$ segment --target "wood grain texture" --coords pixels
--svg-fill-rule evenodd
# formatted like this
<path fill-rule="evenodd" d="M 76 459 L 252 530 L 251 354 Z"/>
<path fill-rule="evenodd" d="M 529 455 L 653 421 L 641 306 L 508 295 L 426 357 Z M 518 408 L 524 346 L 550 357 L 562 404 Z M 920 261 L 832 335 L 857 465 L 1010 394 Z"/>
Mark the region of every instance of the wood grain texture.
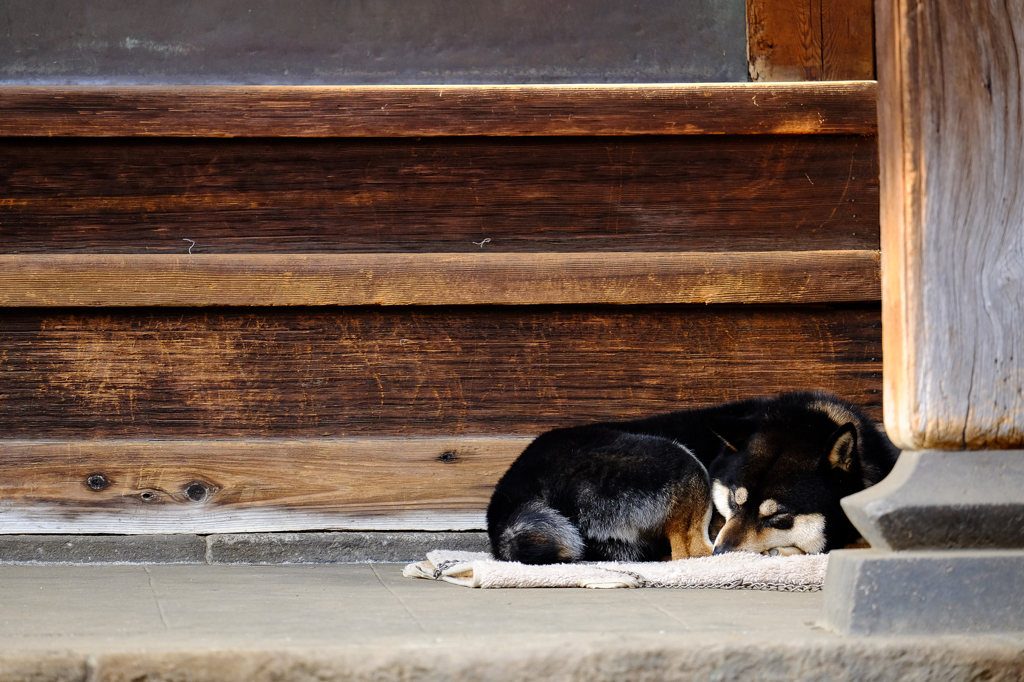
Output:
<path fill-rule="evenodd" d="M 868 80 L 874 79 L 873 0 L 747 0 L 748 60 L 751 80 L 758 82 Z"/>
<path fill-rule="evenodd" d="M 0 140 L 0 253 L 305 253 L 430 252 L 878 250 L 877 145 L 874 137 L 766 135 L 610 138 L 449 138 L 411 140 Z"/>
<path fill-rule="evenodd" d="M 880 300 L 880 254 L 875 251 L 831 251 L 823 252 L 681 253 L 473 254 L 245 255 L 213 256 L 112 255 L 0 256 L 0 306 L 248 306 L 477 305 L 725 303 L 812 303 Z"/>
<path fill-rule="evenodd" d="M 759 82 L 810 81 L 822 81 L 821 16 L 820 3 L 806 0 L 747 0 L 748 60 L 751 81 Z"/>
<path fill-rule="evenodd" d="M 568 423 L 639 416 L 793 389 L 828 389 L 866 407 L 875 420 L 880 416 L 880 310 L 877 303 L 843 306 L 495 306 L 380 308 L 155 309 L 57 310 L 7 309 L 0 322 L 0 439 L 140 439 L 311 438 L 533 434 Z"/>
<path fill-rule="evenodd" d="M 469 530 L 486 528 L 484 513 L 495 483 L 529 441 L 528 437 L 481 438 L 357 439 L 288 441 L 120 441 L 50 442 L 0 441 L 0 533 L 196 533 L 359 529 Z"/>
<path fill-rule="evenodd" d="M 471 86 L 227 86 L 175 87 L 152 86 L 116 87 L 7 86 L 0 89 L 0 136 L 287 137 L 419 137 L 472 135 L 491 136 L 757 134 L 873 134 L 875 130 L 875 83 L 795 84 Z"/>
<path fill-rule="evenodd" d="M 822 78 L 829 81 L 852 80 L 870 80 L 876 77 L 875 63 L 874 0 L 821 0 L 822 51 Z"/>
<path fill-rule="evenodd" d="M 1024 55 L 1024 8 L 1018 3 L 962 3 L 951 0 L 885 0 L 878 3 L 879 49 L 882 177 L 884 192 L 882 217 L 886 378 L 886 424 L 896 443 L 906 449 L 1008 449 L 1024 447 L 1024 257 L 1024 94 L 1021 84 Z"/>

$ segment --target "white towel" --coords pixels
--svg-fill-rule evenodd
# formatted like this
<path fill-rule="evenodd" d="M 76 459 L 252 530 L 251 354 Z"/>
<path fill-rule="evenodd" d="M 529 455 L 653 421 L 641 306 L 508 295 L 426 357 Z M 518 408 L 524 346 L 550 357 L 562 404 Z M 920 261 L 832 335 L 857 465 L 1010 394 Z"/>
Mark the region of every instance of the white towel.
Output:
<path fill-rule="evenodd" d="M 736 552 L 714 556 L 663 562 L 624 563 L 616 562 L 599 562 L 545 565 L 540 566 L 494 560 L 490 554 L 439 549 L 429 552 L 426 560 L 406 566 L 402 575 L 412 578 L 440 579 L 457 585 L 484 588 L 578 587 L 597 588 L 643 587 L 741 589 L 785 591 L 818 591 L 823 586 L 828 555 L 768 556 L 750 553 Z"/>

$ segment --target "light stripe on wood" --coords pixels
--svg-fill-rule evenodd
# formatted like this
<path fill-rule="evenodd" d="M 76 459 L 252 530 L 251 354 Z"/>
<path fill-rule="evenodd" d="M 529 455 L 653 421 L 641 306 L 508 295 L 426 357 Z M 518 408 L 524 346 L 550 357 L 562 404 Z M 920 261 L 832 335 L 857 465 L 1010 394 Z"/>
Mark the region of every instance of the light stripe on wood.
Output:
<path fill-rule="evenodd" d="M 373 529 L 464 530 L 485 528 L 484 513 L 495 483 L 531 438 L 512 436 L 492 438 L 357 439 L 282 441 L 98 441 L 65 442 L 0 441 L 0 533 L 193 533 L 278 531 L 324 529 L 368 530 Z"/>
<path fill-rule="evenodd" d="M 334 136 L 359 137 L 495 135 L 667 135 L 690 134 L 875 134 L 875 81 L 846 81 L 827 83 L 593 85 L 338 86 L 202 86 L 180 87 L 148 86 L 9 86 L 0 88 L 0 136 L 100 136 L 311 137 Z"/>
<path fill-rule="evenodd" d="M 578 304 L 751 303 L 805 303 L 880 300 L 879 252 L 875 251 L 798 251 L 794 252 L 654 253 L 341 254 L 129 255 L 0 255 L 0 306 L 202 306 Z"/>

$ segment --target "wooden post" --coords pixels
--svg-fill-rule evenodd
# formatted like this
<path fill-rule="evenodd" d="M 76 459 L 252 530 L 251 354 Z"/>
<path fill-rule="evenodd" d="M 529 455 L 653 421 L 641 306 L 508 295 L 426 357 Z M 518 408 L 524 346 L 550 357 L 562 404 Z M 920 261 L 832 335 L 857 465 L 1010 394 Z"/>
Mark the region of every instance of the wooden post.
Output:
<path fill-rule="evenodd" d="M 1024 308 L 1024 4 L 965 0 L 878 0 L 875 12 L 878 44 L 885 416 L 886 431 L 904 452 L 893 474 L 880 485 L 844 501 L 844 507 L 874 549 L 834 553 L 830 561 L 824 621 L 842 631 L 868 634 L 1024 630 L 1024 529 Z"/>

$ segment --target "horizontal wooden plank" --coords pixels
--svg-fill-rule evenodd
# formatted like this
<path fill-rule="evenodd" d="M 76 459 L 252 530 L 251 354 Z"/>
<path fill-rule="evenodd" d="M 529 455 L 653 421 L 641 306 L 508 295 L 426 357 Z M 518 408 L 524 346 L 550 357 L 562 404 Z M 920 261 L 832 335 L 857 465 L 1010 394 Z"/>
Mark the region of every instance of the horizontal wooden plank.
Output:
<path fill-rule="evenodd" d="M 875 81 L 849 81 L 828 83 L 751 84 L 540 85 L 376 86 L 9 86 L 0 89 L 0 136 L 315 137 L 416 137 L 470 135 L 506 136 L 563 135 L 797 134 L 875 134 Z"/>
<path fill-rule="evenodd" d="M 569 423 L 640 416 L 794 389 L 827 389 L 865 406 L 874 419 L 880 419 L 881 328 L 879 303 L 829 306 L 519 306 L 294 308 L 6 309 L 0 320 L 0 439 L 186 439 L 500 435 L 534 433 Z"/>
<path fill-rule="evenodd" d="M 56 255 L 36 256 L 0 255 L 0 306 L 277 306 L 372 305 L 476 305 L 726 303 L 807 303 L 881 300 L 879 251 L 826 251 L 822 252 L 683 253 L 451 254 L 265 255 Z"/>
<path fill-rule="evenodd" d="M 0 533 L 196 533 L 347 529 L 469 530 L 485 528 L 484 512 L 495 483 L 531 438 L 527 437 L 490 438 L 358 439 L 286 441 L 134 441 L 44 442 L 0 441 Z"/>
<path fill-rule="evenodd" d="M 344 140 L 66 140 L 0 139 L 0 253 L 238 253 L 469 252 L 492 251 L 713 251 L 878 250 L 877 146 L 874 136 L 667 136 L 620 138 L 465 138 Z"/>

